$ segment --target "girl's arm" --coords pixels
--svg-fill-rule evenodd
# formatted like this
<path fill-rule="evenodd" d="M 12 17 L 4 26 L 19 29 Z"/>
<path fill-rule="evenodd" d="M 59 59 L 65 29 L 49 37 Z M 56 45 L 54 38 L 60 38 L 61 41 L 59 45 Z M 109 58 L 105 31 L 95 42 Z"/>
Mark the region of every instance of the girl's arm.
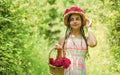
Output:
<path fill-rule="evenodd" d="M 97 41 L 95 36 L 94 36 L 93 32 L 90 27 L 87 27 L 88 34 L 87 38 L 87 42 L 88 46 L 93 47 L 97 45 Z"/>
<path fill-rule="evenodd" d="M 97 45 L 97 41 L 95 36 L 94 36 L 93 32 L 90 27 L 91 27 L 92 23 L 92 20 L 90 19 L 88 19 L 86 23 L 86 28 L 88 32 L 87 41 L 88 46 L 93 47 Z"/>
<path fill-rule="evenodd" d="M 56 51 L 57 49 L 57 54 L 56 59 L 60 59 L 63 55 L 63 48 L 62 48 L 64 41 L 65 38 L 63 37 L 61 37 L 58 43 L 55 47 Z"/>

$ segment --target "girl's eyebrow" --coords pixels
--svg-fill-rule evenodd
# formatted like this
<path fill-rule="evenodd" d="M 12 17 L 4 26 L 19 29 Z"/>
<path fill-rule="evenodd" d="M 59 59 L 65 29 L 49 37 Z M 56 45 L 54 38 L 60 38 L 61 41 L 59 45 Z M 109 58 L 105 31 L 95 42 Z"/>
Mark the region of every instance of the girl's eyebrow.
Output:
<path fill-rule="evenodd" d="M 76 18 L 80 18 L 77 16 L 75 17 L 71 17 L 70 19 Z"/>

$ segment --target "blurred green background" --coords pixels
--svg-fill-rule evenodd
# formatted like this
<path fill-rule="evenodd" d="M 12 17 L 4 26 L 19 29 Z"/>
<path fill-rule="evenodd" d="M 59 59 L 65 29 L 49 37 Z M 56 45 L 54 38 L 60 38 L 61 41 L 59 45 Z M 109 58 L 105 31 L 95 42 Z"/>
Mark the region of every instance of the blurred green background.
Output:
<path fill-rule="evenodd" d="M 91 18 L 93 22 L 92 25 L 92 30 L 93 30 L 98 42 L 97 46 L 93 48 L 89 48 L 90 57 L 86 60 L 87 74 L 88 75 L 120 75 L 120 0 L 0 0 L 0 75 L 50 75 L 49 71 L 48 60 L 48 55 L 50 51 L 55 45 L 58 41 L 59 37 L 64 34 L 66 27 L 64 26 L 62 16 L 65 9 L 74 5 L 76 5 L 85 10 L 87 17 Z"/>

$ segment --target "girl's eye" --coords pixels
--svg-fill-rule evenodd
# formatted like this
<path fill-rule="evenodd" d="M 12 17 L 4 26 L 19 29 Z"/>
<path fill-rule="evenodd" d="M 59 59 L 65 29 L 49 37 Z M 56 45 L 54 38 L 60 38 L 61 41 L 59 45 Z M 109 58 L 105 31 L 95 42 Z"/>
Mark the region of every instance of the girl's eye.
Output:
<path fill-rule="evenodd" d="M 71 18 L 70 21 L 73 21 L 75 19 Z"/>
<path fill-rule="evenodd" d="M 74 17 L 76 18 L 70 18 L 70 21 L 72 21 L 76 20 L 77 21 L 81 19 L 78 17 Z"/>
<path fill-rule="evenodd" d="M 79 16 L 78 18 L 77 16 L 76 20 L 80 20 Z"/>

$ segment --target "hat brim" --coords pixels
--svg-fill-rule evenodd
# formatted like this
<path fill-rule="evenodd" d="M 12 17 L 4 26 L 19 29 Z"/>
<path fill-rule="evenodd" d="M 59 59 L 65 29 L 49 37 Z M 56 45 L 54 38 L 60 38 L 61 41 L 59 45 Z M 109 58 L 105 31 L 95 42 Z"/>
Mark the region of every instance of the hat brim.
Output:
<path fill-rule="evenodd" d="M 64 23 L 67 27 L 68 23 L 68 18 L 70 14 L 78 14 L 82 16 L 83 20 L 83 25 L 86 25 L 87 18 L 86 18 L 84 13 L 78 12 L 72 11 L 74 12 L 70 12 L 66 14 L 63 16 Z"/>

